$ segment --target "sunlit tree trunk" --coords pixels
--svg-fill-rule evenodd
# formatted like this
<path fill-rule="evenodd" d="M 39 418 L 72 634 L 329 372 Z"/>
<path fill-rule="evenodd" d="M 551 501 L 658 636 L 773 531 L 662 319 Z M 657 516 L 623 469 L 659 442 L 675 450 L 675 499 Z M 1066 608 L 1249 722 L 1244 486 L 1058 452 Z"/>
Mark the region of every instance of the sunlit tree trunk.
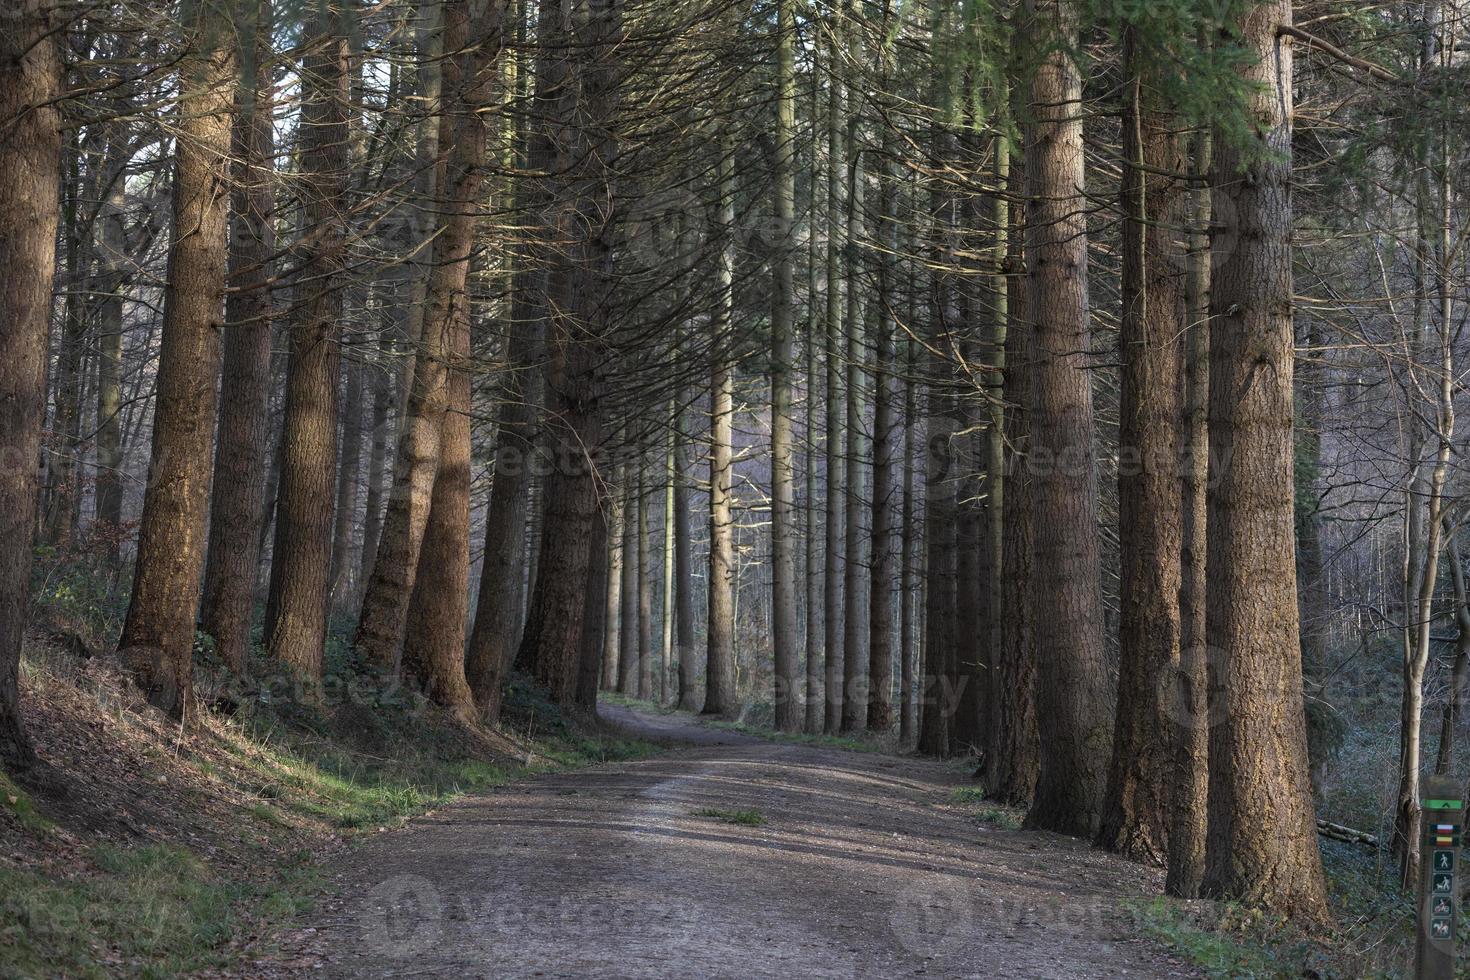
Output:
<path fill-rule="evenodd" d="M 735 623 L 735 558 L 732 501 L 732 480 L 733 366 L 730 352 L 733 306 L 733 244 L 727 237 L 721 245 L 717 262 L 717 291 L 715 317 L 711 330 L 716 357 L 711 385 L 710 430 L 710 544 L 708 586 L 706 693 L 702 713 L 723 716 L 733 715 L 737 708 L 734 637 Z M 729 236 L 734 224 L 734 182 L 732 148 L 726 144 L 719 172 L 720 190 L 719 223 L 723 234 Z"/>
<path fill-rule="evenodd" d="M 203 563 L 220 363 L 220 338 L 228 240 L 228 171 L 233 103 L 237 81 L 231 29 L 219 7 L 192 1 L 184 19 L 193 47 L 179 65 L 180 94 L 172 208 L 173 239 L 169 251 L 151 455 L 151 480 L 144 496 L 131 598 L 119 647 L 150 701 L 177 719 L 193 713 L 192 653 Z"/>
<path fill-rule="evenodd" d="M 237 95 L 234 138 L 233 236 L 228 264 L 233 289 L 226 298 L 221 404 L 214 464 L 209 534 L 200 627 L 215 640 L 216 654 L 237 674 L 246 667 L 259 560 L 260 526 L 264 519 L 266 484 L 271 455 L 270 420 L 272 301 L 266 282 L 272 271 L 270 261 L 275 248 L 272 217 L 274 196 L 271 163 L 274 150 L 271 105 L 271 12 L 269 0 L 262 0 L 256 5 L 249 82 Z M 106 509 L 120 516 L 121 484 L 107 492 L 118 496 Z M 119 452 L 109 449 L 107 468 L 113 471 L 121 461 Z M 121 309 L 117 321 L 119 359 L 121 352 Z M 110 411 L 115 421 L 116 403 Z M 99 514 L 102 489 L 99 482 Z"/>
<path fill-rule="evenodd" d="M 348 26 L 340 9 L 327 0 L 318 0 L 313 36 L 304 59 L 303 150 L 304 240 L 298 247 L 288 363 L 281 473 L 277 499 L 265 643 L 268 653 L 307 684 L 306 697 L 316 696 L 310 686 L 321 679 L 328 610 L 338 442 L 339 382 L 346 238 L 349 118 Z"/>
<path fill-rule="evenodd" d="M 13 774 L 32 768 L 37 757 L 21 723 L 18 685 L 20 657 L 28 615 L 29 584 L 38 493 L 37 469 L 45 404 L 45 379 L 61 177 L 61 121 L 57 103 L 63 86 L 58 33 L 53 33 L 56 8 L 50 0 L 23 0 L 0 13 L 0 119 L 6 120 L 0 139 L 0 233 L 0 342 L 5 352 L 0 361 L 0 439 L 7 448 L 0 481 L 5 506 L 0 511 L 0 765 Z"/>

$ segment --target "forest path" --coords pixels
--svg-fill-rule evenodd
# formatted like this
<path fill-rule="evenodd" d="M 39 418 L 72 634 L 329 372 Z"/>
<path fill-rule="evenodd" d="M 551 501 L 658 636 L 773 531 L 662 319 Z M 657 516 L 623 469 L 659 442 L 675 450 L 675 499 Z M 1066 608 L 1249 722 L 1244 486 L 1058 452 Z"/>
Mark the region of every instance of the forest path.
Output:
<path fill-rule="evenodd" d="M 338 860 L 337 895 L 317 910 L 290 962 L 317 977 L 885 977 L 898 975 L 1036 977 L 1167 977 L 1196 975 L 1132 932 L 1124 907 L 1127 898 L 1158 892 L 1154 874 L 1063 837 L 982 827 L 948 799 L 964 778 L 940 762 L 767 741 L 704 727 L 691 718 L 604 705 L 603 717 L 634 734 L 688 744 L 659 757 L 528 779 L 445 807 L 396 832 L 376 835 Z M 706 811 L 759 810 L 763 825 L 728 823 Z"/>

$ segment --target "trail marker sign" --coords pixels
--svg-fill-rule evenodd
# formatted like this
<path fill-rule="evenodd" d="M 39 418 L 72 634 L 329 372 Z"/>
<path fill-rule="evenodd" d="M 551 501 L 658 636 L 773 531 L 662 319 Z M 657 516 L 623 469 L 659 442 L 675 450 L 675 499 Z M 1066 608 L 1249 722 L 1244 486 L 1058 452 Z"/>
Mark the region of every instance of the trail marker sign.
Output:
<path fill-rule="evenodd" d="M 1420 980 L 1453 980 L 1459 897 L 1458 858 L 1465 813 L 1461 790 L 1455 781 L 1446 777 L 1434 776 L 1425 780 L 1425 796 L 1422 802 L 1421 866 L 1416 953 L 1416 977 Z"/>

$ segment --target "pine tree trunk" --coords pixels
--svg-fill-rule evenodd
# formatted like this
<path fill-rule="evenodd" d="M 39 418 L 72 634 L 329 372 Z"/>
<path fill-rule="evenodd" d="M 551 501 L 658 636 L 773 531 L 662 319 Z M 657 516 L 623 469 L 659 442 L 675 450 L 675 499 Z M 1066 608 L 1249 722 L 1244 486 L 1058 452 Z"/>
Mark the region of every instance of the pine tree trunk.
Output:
<path fill-rule="evenodd" d="M 1207 822 L 1208 758 L 1206 620 L 1206 503 L 1208 479 L 1209 290 L 1210 260 L 1208 229 L 1210 218 L 1210 188 L 1202 179 L 1192 193 L 1186 306 L 1189 322 L 1185 337 L 1183 430 L 1181 522 L 1180 659 L 1177 683 L 1171 686 L 1174 695 L 1175 747 L 1171 822 L 1168 829 L 1166 893 L 1185 898 L 1197 898 L 1204 869 Z M 1210 139 L 1207 131 L 1196 132 L 1191 174 L 1203 177 L 1209 173 Z"/>
<path fill-rule="evenodd" d="M 608 553 L 607 591 L 604 600 L 606 608 L 604 617 L 603 688 L 610 691 L 618 689 L 622 642 L 622 598 L 624 567 L 624 502 L 621 489 L 624 484 L 624 467 L 619 463 L 604 504 L 609 510 L 607 521 Z"/>
<path fill-rule="evenodd" d="M 868 582 L 864 460 L 869 456 L 864 436 L 866 336 L 866 310 L 856 286 L 860 264 L 858 246 L 864 203 L 865 178 L 855 148 L 858 144 L 855 118 L 849 127 L 848 222 L 845 245 L 845 273 L 849 283 L 846 293 L 847 368 L 846 391 L 846 501 L 844 563 L 844 589 L 845 593 L 841 732 L 863 732 L 867 722 L 869 697 L 867 644 L 870 625 L 866 591 Z"/>
<path fill-rule="evenodd" d="M 919 517 L 917 503 L 916 458 L 918 454 L 919 424 L 917 398 L 918 386 L 915 380 L 917 362 L 916 343 L 911 337 L 906 344 L 904 394 L 902 554 L 900 619 L 901 623 L 900 660 L 900 742 L 904 747 L 913 743 L 918 727 L 918 704 L 916 689 L 919 626 L 921 542 L 916 523 Z"/>
<path fill-rule="evenodd" d="M 1241 38 L 1257 59 L 1241 71 L 1251 87 L 1250 108 L 1258 126 L 1252 155 L 1222 139 L 1216 144 L 1213 165 L 1213 212 L 1236 247 L 1231 254 L 1216 254 L 1212 279 L 1210 357 L 1208 569 L 1207 623 L 1215 714 L 1222 720 L 1210 732 L 1209 830 L 1203 894 L 1240 900 L 1309 921 L 1326 922 L 1328 911 L 1307 768 L 1294 570 L 1292 403 L 1293 362 L 1290 163 L 1292 94 L 1290 42 L 1278 36 L 1278 26 L 1291 24 L 1291 4 L 1288 0 L 1249 7 L 1240 20 Z"/>
<path fill-rule="evenodd" d="M 119 648 L 151 703 L 178 719 L 193 713 L 192 653 L 204 555 L 220 360 L 220 332 L 228 234 L 228 194 L 226 190 L 236 72 L 229 27 L 216 7 L 200 2 L 193 6 L 186 20 L 196 47 L 180 65 L 180 97 L 172 212 L 173 241 L 170 246 L 159 361 L 149 484 L 140 521 L 133 589 Z"/>
<path fill-rule="evenodd" d="M 1150 65 L 1157 52 L 1141 51 L 1137 27 L 1128 27 L 1124 40 L 1125 74 L 1123 134 L 1125 145 L 1122 202 L 1124 212 L 1121 353 L 1122 362 L 1119 485 L 1120 592 L 1121 596 L 1119 685 L 1112 752 L 1098 844 L 1132 859 L 1162 866 L 1166 861 L 1174 782 L 1174 745 L 1177 734 L 1161 680 L 1176 676 L 1180 665 L 1181 505 L 1179 478 L 1179 431 L 1182 337 L 1186 330 L 1186 256 L 1175 239 L 1186 222 L 1187 187 L 1181 178 L 1188 165 L 1178 119 L 1159 103 Z"/>
<path fill-rule="evenodd" d="M 774 654 L 774 723 L 777 731 L 798 732 L 804 721 L 799 670 L 798 633 L 797 533 L 793 439 L 794 357 L 792 314 L 794 288 L 792 234 L 795 206 L 794 133 L 794 23 L 791 0 L 777 0 L 776 123 L 774 161 L 774 213 L 776 242 L 773 269 L 771 322 L 772 638 Z"/>
<path fill-rule="evenodd" d="M 312 686 L 320 681 L 327 625 L 337 460 L 341 333 L 343 313 L 349 122 L 348 24 L 344 15 L 326 0 L 319 0 L 313 37 L 304 61 L 306 101 L 302 108 L 304 146 L 302 152 L 305 240 L 299 248 L 295 311 L 291 324 L 280 483 L 278 491 L 267 620 L 264 634 L 266 651 L 307 685 L 304 696 L 314 698 Z"/>
<path fill-rule="evenodd" d="M 29 576 L 34 552 L 33 535 L 39 490 L 37 468 L 44 420 L 46 367 L 61 176 L 61 122 L 58 107 L 63 75 L 53 19 L 56 12 L 51 0 L 25 0 L 0 13 L 0 117 L 8 121 L 0 132 L 0 171 L 8 176 L 0 185 L 0 268 L 6 271 L 0 286 L 0 343 L 6 354 L 0 361 L 0 440 L 7 447 L 5 465 L 0 466 L 0 493 L 6 503 L 0 515 L 0 766 L 14 775 L 32 767 L 37 760 L 19 716 L 19 663 L 28 615 Z"/>
<path fill-rule="evenodd" d="M 620 600 L 621 604 L 619 643 L 620 654 L 618 692 L 627 696 L 637 696 L 639 670 L 638 649 L 638 603 L 639 559 L 637 525 L 637 486 L 636 461 L 620 464 L 623 501 L 622 555 L 623 563 Z"/>
<path fill-rule="evenodd" d="M 343 416 L 336 485 L 335 522 L 332 538 L 330 589 L 331 610 L 335 614 L 345 612 L 351 599 L 354 564 L 351 560 L 356 512 L 361 479 L 361 450 L 363 411 L 365 396 L 362 363 L 353 357 L 344 366 Z"/>
<path fill-rule="evenodd" d="M 568 87 L 563 118 L 577 136 L 560 152 L 555 172 L 570 177 L 567 206 L 559 210 L 558 241 L 569 242 L 564 257 L 565 304 L 551 319 L 549 327 L 548 415 L 561 423 L 551 433 L 556 444 L 555 464 L 546 479 L 544 516 L 536 579 L 521 650 L 535 666 L 536 676 L 562 705 L 573 702 L 587 593 L 586 583 L 593 513 L 599 505 L 593 455 L 602 442 L 603 376 L 616 352 L 609 349 L 614 287 L 613 244 L 616 236 L 617 190 L 613 159 L 616 149 L 613 126 L 619 92 L 621 15 L 618 0 L 593 0 L 566 13 L 575 17 L 571 37 L 577 60 L 577 84 Z"/>
<path fill-rule="evenodd" d="M 372 395 L 371 431 L 362 546 L 359 557 L 355 601 L 360 604 L 362 593 L 372 569 L 382 529 L 384 483 L 387 477 L 387 465 L 390 419 L 394 416 L 391 380 L 385 367 L 374 363 L 368 370 L 369 384 Z"/>
<path fill-rule="evenodd" d="M 693 568 L 688 479 L 686 464 L 685 436 L 683 430 L 684 419 L 682 413 L 675 417 L 673 521 L 674 525 L 674 585 L 675 639 L 678 662 L 678 706 L 683 710 L 698 711 L 702 701 L 699 685 L 694 641 Z"/>
<path fill-rule="evenodd" d="M 233 229 L 229 262 L 232 290 L 227 297 L 220 413 L 214 461 L 210 523 L 201 612 L 201 629 L 214 639 L 216 654 L 232 671 L 244 672 L 249 651 L 271 449 L 270 419 L 272 304 L 268 281 L 275 244 L 272 218 L 274 198 L 271 162 L 274 152 L 270 94 L 272 81 L 271 46 L 272 11 L 268 0 L 260 0 L 255 13 L 250 84 L 237 94 L 234 133 Z M 120 485 L 116 507 L 120 515 Z"/>
<path fill-rule="evenodd" d="M 1041 768 L 1027 825 L 1090 838 L 1097 833 L 1110 740 L 1110 695 L 1104 661 L 1094 463 L 1088 290 L 1080 75 L 1070 52 L 1077 42 L 1076 12 L 1068 0 L 1028 0 L 1027 12 L 1052 44 L 1031 82 L 1031 121 L 1026 128 L 1027 201 L 1026 255 L 1030 284 L 1030 311 L 1036 325 L 1030 459 L 1035 481 L 1035 568 L 1046 570 L 1047 579 L 1035 589 L 1035 649 L 1051 658 L 1043 671 L 1038 664 L 1037 713 L 1048 735 L 1041 742 Z"/>
<path fill-rule="evenodd" d="M 446 109 L 439 119 L 440 172 L 436 178 L 440 230 L 433 244 L 433 262 L 426 288 L 423 329 L 398 446 L 392 487 L 372 573 L 368 581 L 354 643 L 368 661 L 388 670 L 396 668 L 434 501 L 445 437 L 464 438 L 458 421 L 445 422 L 446 413 L 462 414 L 469 402 L 462 360 L 469 353 L 467 281 L 478 216 L 480 189 L 484 179 L 485 123 L 479 111 L 491 102 L 492 68 L 500 52 L 504 0 L 494 0 L 472 25 L 466 0 L 455 0 L 444 7 L 445 50 L 457 53 L 443 62 Z M 468 460 L 464 445 L 446 447 L 452 457 L 447 480 L 467 480 Z M 443 653 L 456 634 L 462 642 L 463 625 L 450 636 L 430 640 Z M 444 505 L 459 507 L 459 493 L 446 487 L 442 492 Z M 449 681 L 442 694 L 457 701 L 461 694 L 457 684 Z M 441 570 L 459 583 L 458 567 Z M 457 525 L 458 516 L 441 513 L 441 519 Z M 450 526 L 439 533 L 458 534 Z M 460 554 L 454 542 L 450 555 Z"/>
<path fill-rule="evenodd" d="M 650 519 L 650 489 L 648 458 L 646 452 L 640 459 L 638 477 L 637 522 L 638 573 L 637 580 L 638 630 L 638 697 L 644 700 L 653 700 L 660 694 L 655 685 L 655 665 L 653 645 L 652 559 Z"/>
<path fill-rule="evenodd" d="M 826 551 L 824 573 L 825 587 L 823 621 L 825 662 L 823 731 L 833 735 L 840 729 L 843 699 L 845 597 L 843 575 L 845 466 L 843 436 L 846 415 L 843 382 L 842 305 L 841 246 L 844 236 L 842 213 L 846 170 L 841 123 L 845 100 L 839 72 L 840 56 L 835 38 L 828 48 L 827 162 L 827 248 L 825 257 L 826 399 Z"/>
<path fill-rule="evenodd" d="M 720 248 L 717 272 L 717 307 L 711 331 L 716 349 L 711 391 L 710 454 L 710 542 L 708 583 L 706 693 L 702 714 L 732 716 L 737 708 L 734 637 L 735 623 L 734 584 L 736 575 L 732 502 L 732 481 L 733 367 L 730 350 L 733 307 L 733 244 L 727 239 Z M 734 226 L 734 199 L 732 148 L 726 145 L 720 165 L 720 226 L 726 230 Z"/>
<path fill-rule="evenodd" d="M 608 510 L 606 496 L 600 492 L 601 498 L 593 513 L 586 587 L 587 593 L 579 667 L 574 704 L 587 713 L 595 716 L 603 658 L 604 634 L 607 624 L 606 619 L 608 584 Z"/>
<path fill-rule="evenodd" d="M 106 191 L 100 215 L 100 256 L 104 269 L 103 296 L 98 303 L 98 373 L 96 443 L 97 472 L 95 490 L 96 509 L 94 527 L 104 540 L 108 559 L 115 570 L 121 554 L 123 489 L 121 471 L 123 463 L 122 443 L 124 292 L 127 285 L 129 259 L 125 231 L 127 199 L 124 171 L 127 165 L 128 138 L 125 125 L 115 121 L 110 130 L 107 157 L 109 171 L 104 180 Z"/>

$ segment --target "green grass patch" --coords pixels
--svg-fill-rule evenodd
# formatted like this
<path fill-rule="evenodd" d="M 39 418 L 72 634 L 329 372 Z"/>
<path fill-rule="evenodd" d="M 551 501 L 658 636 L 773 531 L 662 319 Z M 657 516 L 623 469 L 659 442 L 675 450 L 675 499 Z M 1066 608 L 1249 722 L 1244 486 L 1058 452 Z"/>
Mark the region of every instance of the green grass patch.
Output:
<path fill-rule="evenodd" d="M 36 809 L 30 796 L 14 784 L 4 773 L 0 771 L 0 807 L 13 816 L 23 829 L 33 834 L 48 833 L 55 825 Z"/>
<path fill-rule="evenodd" d="M 982 787 L 956 787 L 950 794 L 951 801 L 966 806 L 972 819 L 977 823 L 1009 831 L 1021 830 L 1025 814 L 1021 809 L 1002 806 L 988 801 Z"/>
<path fill-rule="evenodd" d="M 732 810 L 717 808 L 703 808 L 693 811 L 694 816 L 704 817 L 735 825 L 756 826 L 764 825 L 766 820 L 762 813 L 755 809 L 744 809 Z"/>
<path fill-rule="evenodd" d="M 1237 931 L 1245 928 L 1249 918 L 1232 924 L 1229 919 L 1243 914 L 1229 906 L 1224 907 L 1226 915 L 1211 928 L 1207 928 L 1178 903 L 1162 898 L 1138 902 L 1130 909 L 1143 932 L 1173 949 L 1212 978 L 1268 978 L 1303 975 L 1276 956 L 1273 950 L 1252 934 L 1238 935 Z"/>
<path fill-rule="evenodd" d="M 741 733 L 773 742 L 814 746 L 857 752 L 884 753 L 891 750 L 891 746 L 870 738 L 848 735 L 811 734 L 802 732 L 782 732 L 743 722 L 711 720 L 703 723 L 713 728 Z"/>
<path fill-rule="evenodd" d="M 121 848 L 99 845 L 89 851 L 92 867 L 72 878 L 52 879 L 33 872 L 0 867 L 0 976 L 165 977 L 224 964 L 229 958 L 227 946 L 247 907 L 255 916 L 278 921 L 305 908 L 304 889 L 315 876 L 298 860 L 278 884 L 267 887 L 228 881 L 211 870 L 198 856 L 183 848 L 166 845 Z"/>

